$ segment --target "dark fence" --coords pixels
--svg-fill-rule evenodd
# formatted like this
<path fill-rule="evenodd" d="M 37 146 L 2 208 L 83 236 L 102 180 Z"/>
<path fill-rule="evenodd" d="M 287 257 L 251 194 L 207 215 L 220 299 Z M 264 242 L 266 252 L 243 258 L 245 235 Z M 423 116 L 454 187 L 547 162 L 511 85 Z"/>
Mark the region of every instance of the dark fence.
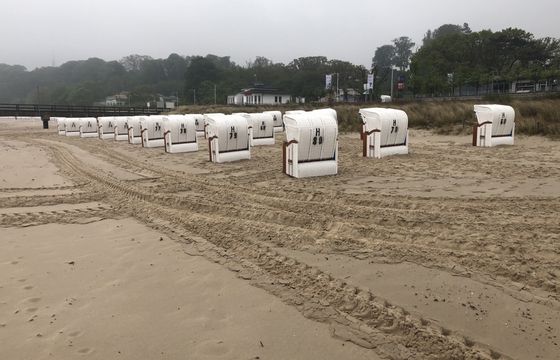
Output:
<path fill-rule="evenodd" d="M 169 111 L 169 109 L 159 108 L 137 107 L 120 107 L 98 106 L 57 105 L 33 104 L 0 104 L 0 116 L 40 116 L 43 120 L 47 120 L 51 117 L 88 117 L 111 116 L 155 115 Z"/>

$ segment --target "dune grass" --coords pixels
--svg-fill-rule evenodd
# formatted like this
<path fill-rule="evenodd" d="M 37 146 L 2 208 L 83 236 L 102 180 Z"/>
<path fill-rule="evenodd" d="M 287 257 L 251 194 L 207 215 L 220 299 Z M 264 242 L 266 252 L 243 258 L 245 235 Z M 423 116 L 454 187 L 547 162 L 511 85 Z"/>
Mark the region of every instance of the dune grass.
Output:
<path fill-rule="evenodd" d="M 541 135 L 560 140 L 560 98 L 556 97 L 542 99 L 513 99 L 508 98 L 490 99 L 483 101 L 440 101 L 379 104 L 336 104 L 332 106 L 337 112 L 340 131 L 345 132 L 359 131 L 361 127 L 361 120 L 358 112 L 360 108 L 369 107 L 387 107 L 401 109 L 408 113 L 409 123 L 410 128 L 428 129 L 441 134 L 451 134 L 470 133 L 475 120 L 473 105 L 484 103 L 499 103 L 511 105 L 516 110 L 516 134 Z M 181 107 L 177 112 L 186 113 L 202 113 L 219 112 L 223 113 L 244 112 L 259 112 L 271 110 L 279 110 L 283 111 L 297 109 L 310 110 L 327 106 L 320 104 L 307 104 L 303 105 L 291 104 L 280 107 L 274 106 L 257 106 L 246 107 L 219 105 Z"/>

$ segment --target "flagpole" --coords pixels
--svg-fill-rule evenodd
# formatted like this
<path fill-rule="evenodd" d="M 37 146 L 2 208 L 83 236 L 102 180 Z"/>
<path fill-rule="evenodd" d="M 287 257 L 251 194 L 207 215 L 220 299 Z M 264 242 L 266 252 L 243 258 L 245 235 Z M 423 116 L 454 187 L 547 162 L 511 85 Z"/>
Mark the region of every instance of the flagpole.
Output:
<path fill-rule="evenodd" d="M 393 98 L 393 91 L 394 83 L 393 85 L 394 70 L 392 66 L 391 67 L 391 93 L 390 91 L 391 97 L 391 102 Z"/>

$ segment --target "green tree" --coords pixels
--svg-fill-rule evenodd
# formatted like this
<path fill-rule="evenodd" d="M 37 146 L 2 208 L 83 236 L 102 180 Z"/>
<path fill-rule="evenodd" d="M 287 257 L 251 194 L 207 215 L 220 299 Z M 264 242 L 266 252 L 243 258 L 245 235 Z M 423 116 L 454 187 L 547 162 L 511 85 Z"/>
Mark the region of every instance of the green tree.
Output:
<path fill-rule="evenodd" d="M 426 42 L 422 46 L 412 58 L 411 72 L 416 92 L 426 94 L 443 94 L 452 92 L 457 86 L 460 90 L 463 85 L 472 85 L 477 91 L 480 85 L 488 86 L 498 83 L 504 88 L 509 88 L 506 83 L 519 79 L 552 79 L 558 73 L 555 69 L 554 62 L 560 51 L 559 41 L 551 38 L 535 39 L 532 34 L 520 29 L 509 28 L 496 32 L 485 30 L 478 32 L 471 32 L 466 23 L 463 27 L 456 25 L 445 25 L 439 28 L 436 35 Z"/>
<path fill-rule="evenodd" d="M 377 48 L 374 56 L 372 60 L 372 68 L 376 68 L 381 69 L 390 68 L 395 65 L 394 60 L 395 55 L 396 51 L 395 46 L 391 45 L 384 45 Z"/>
<path fill-rule="evenodd" d="M 413 53 L 412 50 L 415 44 L 409 37 L 403 36 L 393 40 L 395 51 L 393 62 L 402 72 L 408 69 L 410 63 L 410 59 Z"/>
<path fill-rule="evenodd" d="M 423 39 L 423 45 L 425 45 L 432 40 L 446 36 L 456 34 L 469 34 L 472 32 L 467 22 L 462 25 L 448 24 L 442 25 L 436 29 L 432 31 L 433 30 L 428 30 Z"/>

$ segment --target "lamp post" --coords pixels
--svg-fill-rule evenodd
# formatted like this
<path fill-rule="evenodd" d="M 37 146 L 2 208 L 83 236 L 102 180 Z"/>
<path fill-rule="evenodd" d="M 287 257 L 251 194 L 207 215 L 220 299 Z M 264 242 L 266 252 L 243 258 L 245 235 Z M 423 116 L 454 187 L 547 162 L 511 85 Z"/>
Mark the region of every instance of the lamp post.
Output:
<path fill-rule="evenodd" d="M 393 99 L 394 83 L 394 69 L 391 65 L 391 89 L 390 93 L 391 97 L 391 101 Z"/>

